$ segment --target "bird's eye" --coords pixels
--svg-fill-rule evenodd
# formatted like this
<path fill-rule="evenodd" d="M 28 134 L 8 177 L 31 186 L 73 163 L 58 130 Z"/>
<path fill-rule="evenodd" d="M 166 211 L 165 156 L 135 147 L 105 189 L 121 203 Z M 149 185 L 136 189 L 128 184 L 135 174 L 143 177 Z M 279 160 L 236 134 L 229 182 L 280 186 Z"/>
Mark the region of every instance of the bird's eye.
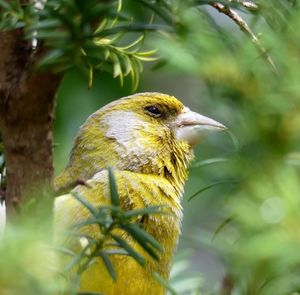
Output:
<path fill-rule="evenodd" d="M 163 114 L 162 113 L 161 109 L 155 106 L 148 106 L 144 109 L 152 116 L 155 117 L 159 117 Z"/>

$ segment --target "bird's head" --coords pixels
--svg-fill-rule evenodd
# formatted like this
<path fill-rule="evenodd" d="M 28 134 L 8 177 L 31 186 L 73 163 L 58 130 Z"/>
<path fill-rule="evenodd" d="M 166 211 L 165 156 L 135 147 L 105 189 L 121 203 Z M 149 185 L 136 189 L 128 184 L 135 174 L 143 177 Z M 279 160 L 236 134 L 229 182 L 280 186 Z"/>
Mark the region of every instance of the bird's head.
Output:
<path fill-rule="evenodd" d="M 66 169 L 57 180 L 58 185 L 65 185 L 77 179 L 85 179 L 89 178 L 102 169 L 111 166 L 117 169 L 149 174 L 154 174 L 166 177 L 176 186 L 182 186 L 187 174 L 187 168 L 192 156 L 192 148 L 200 139 L 201 131 L 206 129 L 217 130 L 225 129 L 224 125 L 190 110 L 174 97 L 159 93 L 140 93 L 114 101 L 100 109 L 90 116 L 81 128 L 75 142 L 70 161 Z"/>

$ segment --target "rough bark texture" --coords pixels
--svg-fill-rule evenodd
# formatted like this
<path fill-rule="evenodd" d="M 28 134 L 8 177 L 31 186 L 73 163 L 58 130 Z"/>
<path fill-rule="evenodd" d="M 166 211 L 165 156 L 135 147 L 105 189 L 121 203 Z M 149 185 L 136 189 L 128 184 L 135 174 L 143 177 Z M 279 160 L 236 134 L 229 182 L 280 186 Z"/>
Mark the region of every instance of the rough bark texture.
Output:
<path fill-rule="evenodd" d="M 23 30 L 15 30 L 7 32 L 0 32 L 0 126 L 3 138 L 7 172 L 7 188 L 5 194 L 6 204 L 9 212 L 20 206 L 21 202 L 27 198 L 38 195 L 35 193 L 40 191 L 42 196 L 42 185 L 48 184 L 53 175 L 53 160 L 52 153 L 53 137 L 52 132 L 54 116 L 55 100 L 55 96 L 61 77 L 48 72 L 39 72 L 34 70 L 34 64 L 39 59 L 42 54 L 43 48 L 38 48 L 33 50 L 30 42 L 24 40 Z"/>

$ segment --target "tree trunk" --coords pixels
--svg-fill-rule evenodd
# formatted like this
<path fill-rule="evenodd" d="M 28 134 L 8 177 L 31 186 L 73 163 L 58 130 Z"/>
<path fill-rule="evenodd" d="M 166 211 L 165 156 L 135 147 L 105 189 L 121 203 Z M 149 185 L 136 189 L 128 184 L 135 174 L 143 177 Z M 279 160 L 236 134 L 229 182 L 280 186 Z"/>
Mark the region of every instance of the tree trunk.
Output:
<path fill-rule="evenodd" d="M 55 103 L 55 97 L 59 84 L 61 80 L 61 76 L 47 71 L 37 71 L 33 68 L 37 60 L 42 56 L 44 51 L 42 47 L 33 48 L 31 41 L 24 40 L 24 33 L 21 29 L 10 31 L 0 33 L 0 124 L 3 140 L 7 174 L 7 184 L 5 194 L 6 205 L 9 214 L 13 212 L 18 208 L 22 208 L 21 204 L 26 200 L 31 198 L 43 195 L 45 185 L 48 186 L 53 176 L 53 155 L 52 151 L 53 139 L 53 135 L 52 131 L 53 127 Z"/>

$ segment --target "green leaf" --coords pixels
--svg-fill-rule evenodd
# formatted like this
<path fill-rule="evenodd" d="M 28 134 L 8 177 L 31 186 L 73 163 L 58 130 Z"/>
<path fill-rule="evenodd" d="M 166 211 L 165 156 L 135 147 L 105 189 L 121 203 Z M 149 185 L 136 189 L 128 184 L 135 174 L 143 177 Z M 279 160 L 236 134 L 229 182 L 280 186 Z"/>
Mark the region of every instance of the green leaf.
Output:
<path fill-rule="evenodd" d="M 111 54 L 109 49 L 107 48 L 105 48 L 104 51 L 104 59 L 107 60 L 108 60 L 109 56 L 110 58 L 110 54 Z"/>
<path fill-rule="evenodd" d="M 89 202 L 83 197 L 78 194 L 79 193 L 73 192 L 70 194 L 77 200 L 87 209 L 88 209 L 91 214 L 96 217 L 98 212 L 98 210 Z"/>
<path fill-rule="evenodd" d="M 114 176 L 113 171 L 111 167 L 109 167 L 108 170 L 109 181 L 110 189 L 110 196 L 112 205 L 116 206 L 117 208 L 120 204 L 119 198 L 118 194 L 116 181 Z"/>
<path fill-rule="evenodd" d="M 88 245 L 78 253 L 74 258 L 69 261 L 69 263 L 64 266 L 64 272 L 67 273 L 71 271 L 75 266 L 79 264 L 82 259 L 87 255 L 87 251 L 89 250 L 90 246 Z"/>
<path fill-rule="evenodd" d="M 40 21 L 36 23 L 35 23 L 28 28 L 31 30 L 49 29 L 53 29 L 58 27 L 62 24 L 61 23 L 59 20 L 55 19 L 47 19 L 45 20 Z"/>
<path fill-rule="evenodd" d="M 137 45 L 143 41 L 145 37 L 145 34 L 142 34 L 141 36 L 131 43 L 129 43 L 129 45 L 122 47 L 119 48 L 122 50 L 127 50 Z"/>
<path fill-rule="evenodd" d="M 165 22 L 171 25 L 172 24 L 175 22 L 174 17 L 170 12 L 161 5 L 160 5 L 157 3 L 151 3 L 150 1 L 144 0 L 134 0 L 138 2 L 139 2 L 145 6 L 149 9 L 153 11 L 156 15 L 160 16 Z"/>
<path fill-rule="evenodd" d="M 96 224 L 100 224 L 98 223 L 102 224 L 101 219 L 99 223 L 99 219 L 93 218 L 87 218 L 86 220 L 77 222 L 72 225 L 72 228 L 80 228 L 86 226 Z"/>
<path fill-rule="evenodd" d="M 159 260 L 159 256 L 157 252 L 158 251 L 162 251 L 162 249 L 159 243 L 152 236 L 142 229 L 136 224 L 127 224 L 125 225 L 121 225 L 122 230 L 123 229 L 131 235 L 137 242 L 150 256 L 156 260 Z"/>
<path fill-rule="evenodd" d="M 135 57 L 140 60 L 143 61 L 157 61 L 158 59 L 158 57 L 151 57 L 141 56 L 137 54 L 135 54 Z"/>
<path fill-rule="evenodd" d="M 104 251 L 100 251 L 98 254 L 102 259 L 111 277 L 114 281 L 116 281 L 117 277 L 113 266 L 111 261 L 109 257 Z"/>
<path fill-rule="evenodd" d="M 158 50 L 157 49 L 153 49 L 153 50 L 138 52 L 136 55 L 136 56 L 149 57 L 156 53 L 157 53 Z"/>
<path fill-rule="evenodd" d="M 105 253 L 108 255 L 122 255 L 129 256 L 128 252 L 123 249 L 109 249 L 105 250 Z"/>
<path fill-rule="evenodd" d="M 8 11 L 12 9 L 9 2 L 2 0 L 0 2 L 1 9 L 2 8 L 4 10 Z"/>
<path fill-rule="evenodd" d="M 224 180 L 226 181 L 221 181 L 215 182 L 206 186 L 199 190 L 187 199 L 189 200 L 187 201 L 190 201 L 199 194 L 213 187 L 220 185 L 232 184 L 236 184 L 239 182 L 232 180 Z"/>
<path fill-rule="evenodd" d="M 97 34 L 109 26 L 108 25 L 109 22 L 107 18 L 104 18 L 98 26 L 94 33 L 95 34 Z"/>
<path fill-rule="evenodd" d="M 212 159 L 208 159 L 201 161 L 197 162 L 194 164 L 193 164 L 192 168 L 194 168 L 210 165 L 212 164 L 225 162 L 229 161 L 229 159 L 223 158 L 210 158 Z"/>
<path fill-rule="evenodd" d="M 159 273 L 155 272 L 152 273 L 154 274 L 152 274 L 155 279 L 163 286 L 173 295 L 178 295 L 178 294 L 172 287 Z"/>
<path fill-rule="evenodd" d="M 120 246 L 122 248 L 140 264 L 140 265 L 144 265 L 145 263 L 145 262 L 144 258 L 129 245 L 126 240 L 125 240 L 118 236 L 114 234 L 111 234 L 111 236 Z"/>
<path fill-rule="evenodd" d="M 127 56 L 129 55 L 123 54 L 120 60 L 120 61 L 122 65 L 122 70 L 124 77 L 128 75 L 132 69 L 131 61 L 129 57 Z"/>
<path fill-rule="evenodd" d="M 43 67 L 51 65 L 57 63 L 62 56 L 64 55 L 64 51 L 60 49 L 55 49 L 51 51 L 38 63 L 37 67 Z"/>
<path fill-rule="evenodd" d="M 67 254 L 66 255 L 74 257 L 76 254 L 75 252 L 67 248 L 60 246 L 52 246 L 51 249 L 53 249 L 55 251 L 59 252 L 63 254 Z"/>
<path fill-rule="evenodd" d="M 233 218 L 232 216 L 227 218 L 216 228 L 216 229 L 213 234 L 212 238 L 212 242 L 213 241 L 220 231 L 231 222 L 232 222 Z"/>
<path fill-rule="evenodd" d="M 130 74 L 131 74 L 132 84 L 132 91 L 135 91 L 137 89 L 139 82 L 139 75 L 140 77 L 139 66 L 138 61 L 134 58 L 131 59 L 132 66 Z"/>
<path fill-rule="evenodd" d="M 161 60 L 157 60 L 159 61 L 153 65 L 151 69 L 154 70 L 158 70 L 167 65 L 167 61 L 164 59 L 159 59 Z"/>
<path fill-rule="evenodd" d="M 116 9 L 116 3 L 111 3 L 103 4 L 105 3 L 100 3 L 95 5 L 93 5 L 89 8 L 87 10 L 88 13 L 85 13 L 84 16 L 85 16 L 83 20 L 84 23 L 90 22 L 96 19 L 96 20 L 101 19 L 109 14 L 113 14 Z"/>
<path fill-rule="evenodd" d="M 35 36 L 39 39 L 44 39 L 48 41 L 49 40 L 63 40 L 64 42 L 68 42 L 69 38 L 69 34 L 68 32 L 60 31 L 52 31 L 42 30 L 37 32 L 37 36 Z"/>
<path fill-rule="evenodd" d="M 142 215 L 165 214 L 169 214 L 167 213 L 162 211 L 163 206 L 152 206 L 150 207 L 143 208 L 139 209 L 136 209 L 124 212 L 123 217 L 127 219 L 134 217 L 140 216 Z"/>
<path fill-rule="evenodd" d="M 131 24 L 129 25 L 123 25 L 112 27 L 114 28 L 104 30 L 95 34 L 94 37 L 104 37 L 116 34 L 122 32 L 136 32 L 155 31 L 162 31 L 173 32 L 172 28 L 164 25 L 154 24 Z"/>
<path fill-rule="evenodd" d="M 79 274 L 75 273 L 73 273 L 70 279 L 70 286 L 69 291 L 70 295 L 77 295 L 77 291 L 79 288 L 80 281 L 80 277 Z"/>
<path fill-rule="evenodd" d="M 136 58 L 134 60 L 133 58 L 133 63 L 136 68 L 138 72 L 139 73 L 143 71 L 143 65 L 141 61 Z"/>
<path fill-rule="evenodd" d="M 88 81 L 88 89 L 91 89 L 93 84 L 94 69 L 93 68 L 90 64 L 89 67 L 88 71 L 89 75 L 87 76 L 89 76 Z"/>
<path fill-rule="evenodd" d="M 121 65 L 120 61 L 116 53 L 111 52 L 111 53 L 110 57 L 113 63 L 113 76 L 114 78 L 119 77 L 120 77 L 121 86 L 123 86 L 123 74 L 122 72 Z"/>

